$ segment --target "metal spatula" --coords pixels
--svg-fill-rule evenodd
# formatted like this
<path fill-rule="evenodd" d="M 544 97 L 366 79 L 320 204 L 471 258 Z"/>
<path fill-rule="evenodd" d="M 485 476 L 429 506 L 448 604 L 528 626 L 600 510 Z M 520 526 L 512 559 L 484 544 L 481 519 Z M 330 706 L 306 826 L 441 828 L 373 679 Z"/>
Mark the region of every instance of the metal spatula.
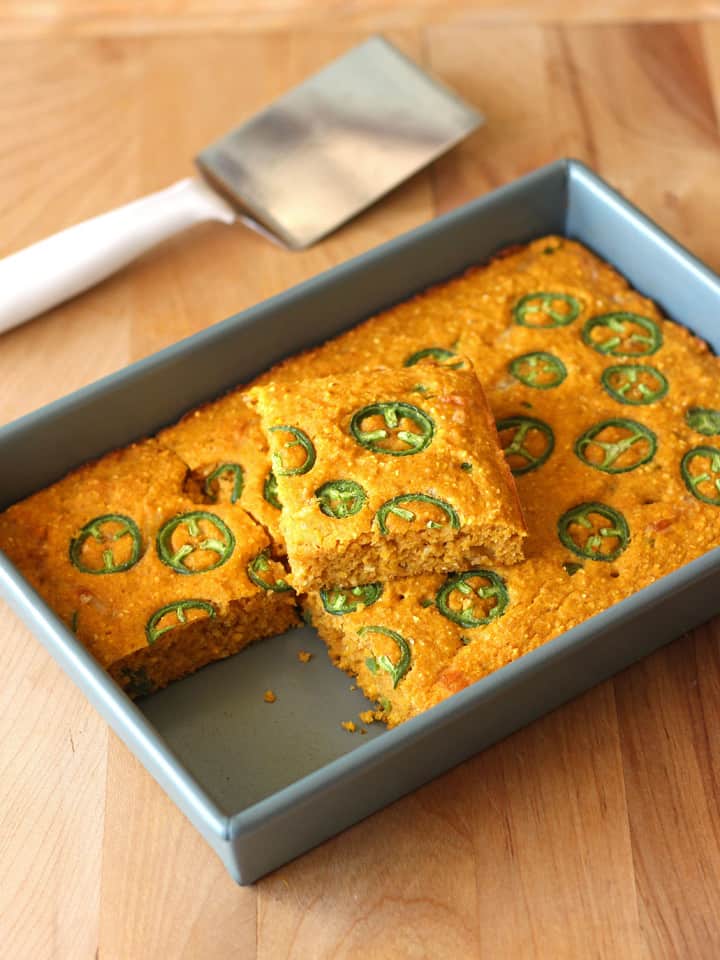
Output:
<path fill-rule="evenodd" d="M 201 176 L 185 179 L 166 189 L 65 230 L 0 261 L 0 333 L 91 287 L 164 239 L 201 221 L 214 220 L 229 224 L 240 220 L 292 249 L 300 249 L 318 241 L 462 139 L 483 122 L 482 116 L 380 37 L 373 37 L 350 51 L 204 151 L 195 159 Z"/>

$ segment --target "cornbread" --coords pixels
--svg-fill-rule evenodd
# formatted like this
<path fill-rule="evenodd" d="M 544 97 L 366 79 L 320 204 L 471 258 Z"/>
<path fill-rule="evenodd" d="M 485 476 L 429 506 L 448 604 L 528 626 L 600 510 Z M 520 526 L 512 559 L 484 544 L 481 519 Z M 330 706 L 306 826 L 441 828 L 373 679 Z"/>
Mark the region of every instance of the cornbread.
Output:
<path fill-rule="evenodd" d="M 687 330 L 663 318 L 654 304 L 631 289 L 620 276 L 578 244 L 558 238 L 544 238 L 494 262 L 485 271 L 488 293 L 482 325 L 468 326 L 459 336 L 458 351 L 469 357 L 482 378 L 517 485 L 529 529 L 524 562 L 511 566 L 495 564 L 454 574 L 366 584 L 351 591 L 333 588 L 307 596 L 304 603 L 336 663 L 354 676 L 365 693 L 378 703 L 377 715 L 395 726 L 720 544 L 720 383 L 718 359 Z M 487 350 L 487 330 L 494 331 L 493 349 Z"/>
<path fill-rule="evenodd" d="M 0 545 L 79 638 L 132 696 L 147 692 L 258 637 L 282 631 L 296 622 L 290 579 L 281 562 L 284 530 L 303 583 L 326 580 L 302 599 L 305 618 L 319 630 L 333 659 L 377 705 L 375 715 L 394 727 L 720 544 L 720 382 L 718 361 L 692 333 L 664 318 L 656 307 L 582 244 L 545 236 L 373 317 L 333 340 L 278 365 L 251 384 L 191 412 L 160 435 L 92 463 L 0 515 Z M 449 559 L 453 541 L 435 527 L 414 530 L 407 514 L 442 525 L 443 516 L 400 502 L 380 535 L 369 522 L 395 494 L 388 489 L 395 467 L 404 493 L 428 490 L 464 516 L 480 471 L 472 453 L 480 413 L 481 402 L 446 404 L 442 398 L 466 393 L 473 368 L 483 385 L 529 529 L 520 563 L 502 552 Z M 450 408 L 463 412 L 469 440 L 457 442 L 431 467 L 421 467 L 441 432 L 420 453 L 402 456 L 378 453 L 351 438 L 347 427 L 357 409 L 387 402 L 412 405 L 443 428 Z M 425 540 L 442 549 L 448 572 L 392 577 L 364 561 L 382 535 L 387 557 L 411 561 Z M 272 426 L 292 426 L 310 440 L 315 460 L 306 472 L 271 477 L 271 454 L 291 469 L 305 464 L 309 449 L 293 432 L 271 431 L 273 450 L 268 449 L 257 413 L 245 402 L 250 393 Z M 359 436 L 400 432 L 383 420 L 359 424 Z M 498 497 L 497 523 L 519 517 L 515 503 Z M 344 544 L 369 536 L 356 561 L 343 560 Z M 421 418 L 399 425 L 424 442 Z M 197 551 L 198 537 L 213 545 Z"/>
<path fill-rule="evenodd" d="M 498 443 L 496 430 L 479 383 L 471 370 L 421 363 L 395 371 L 371 370 L 297 382 L 290 389 L 275 381 L 251 391 L 248 398 L 258 408 L 270 450 L 282 508 L 280 523 L 291 569 L 291 581 L 296 590 L 307 591 L 330 583 L 343 586 L 423 572 L 447 571 L 490 562 L 513 563 L 521 559 L 525 529 L 514 485 Z"/>
<path fill-rule="evenodd" d="M 198 505 L 183 492 L 188 467 L 177 457 L 151 439 L 114 452 L 69 474 L 65 479 L 17 504 L 0 515 L 0 546 L 99 662 L 132 697 L 152 692 L 210 662 L 235 652 L 254 639 L 283 631 L 297 622 L 293 596 L 285 583 L 283 567 L 270 559 L 268 535 L 236 504 Z"/>
<path fill-rule="evenodd" d="M 220 502 L 240 503 L 250 515 L 268 530 L 276 554 L 283 555 L 284 547 L 279 525 L 280 509 L 274 478 L 270 470 L 267 448 L 258 418 L 244 401 L 243 391 L 235 390 L 190 412 L 176 424 L 160 432 L 157 437 L 160 443 L 176 453 L 192 469 L 185 484 L 192 498 L 201 502 L 215 503 Z"/>

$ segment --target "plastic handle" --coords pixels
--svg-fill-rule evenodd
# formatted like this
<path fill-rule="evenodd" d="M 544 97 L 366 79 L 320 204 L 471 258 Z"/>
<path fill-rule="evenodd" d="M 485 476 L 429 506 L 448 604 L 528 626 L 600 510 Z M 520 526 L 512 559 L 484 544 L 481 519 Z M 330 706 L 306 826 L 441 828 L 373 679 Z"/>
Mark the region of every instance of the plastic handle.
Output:
<path fill-rule="evenodd" d="M 202 180 L 188 178 L 158 192 L 64 230 L 0 261 L 0 334 L 96 284 L 163 240 L 197 223 L 208 220 L 217 220 L 228 224 L 237 220 L 233 209 Z"/>

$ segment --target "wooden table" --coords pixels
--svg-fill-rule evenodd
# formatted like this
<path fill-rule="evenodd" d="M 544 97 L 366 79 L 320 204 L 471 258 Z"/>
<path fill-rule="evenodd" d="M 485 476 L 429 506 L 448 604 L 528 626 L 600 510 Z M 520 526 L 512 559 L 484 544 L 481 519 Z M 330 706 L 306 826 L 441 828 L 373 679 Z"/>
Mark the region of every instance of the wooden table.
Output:
<path fill-rule="evenodd" d="M 720 629 L 717 622 L 702 628 L 246 890 L 233 884 L 210 849 L 19 622 L 3 607 L 0 616 L 0 954 L 10 960 L 186 958 L 452 958 L 717 957 L 720 953 Z M 305 254 L 282 252 L 246 230 L 209 226 L 172 242 L 89 294 L 0 339 L 0 420 L 7 421 L 552 159 L 570 154 L 583 158 L 712 266 L 720 269 L 720 4 L 706 0 L 608 0 L 602 5 L 564 0 L 548 2 L 427 0 L 423 3 L 202 0 L 134 4 L 129 0 L 6 0 L 0 7 L 0 255 L 185 175 L 195 150 L 370 32 L 382 31 L 487 112 L 487 127 L 343 231 Z"/>

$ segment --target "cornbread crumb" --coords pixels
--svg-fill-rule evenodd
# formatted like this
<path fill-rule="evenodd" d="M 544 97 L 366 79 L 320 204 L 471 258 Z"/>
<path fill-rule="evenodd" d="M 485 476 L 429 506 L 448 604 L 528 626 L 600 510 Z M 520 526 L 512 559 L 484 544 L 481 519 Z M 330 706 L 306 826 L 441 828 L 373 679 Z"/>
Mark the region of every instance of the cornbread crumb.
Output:
<path fill-rule="evenodd" d="M 274 692 L 270 688 L 263 693 L 263 698 L 266 703 L 275 703 L 277 698 Z"/>
<path fill-rule="evenodd" d="M 313 654 L 307 651 L 300 650 L 297 655 L 298 660 L 303 663 L 308 663 L 312 658 Z"/>
<path fill-rule="evenodd" d="M 342 728 L 351 733 L 355 733 L 357 729 L 356 724 L 352 721 L 344 721 L 340 724 Z"/>
<path fill-rule="evenodd" d="M 363 723 L 370 724 L 374 722 L 376 718 L 376 714 L 374 710 L 370 709 L 362 712 L 359 714 L 359 718 Z"/>

